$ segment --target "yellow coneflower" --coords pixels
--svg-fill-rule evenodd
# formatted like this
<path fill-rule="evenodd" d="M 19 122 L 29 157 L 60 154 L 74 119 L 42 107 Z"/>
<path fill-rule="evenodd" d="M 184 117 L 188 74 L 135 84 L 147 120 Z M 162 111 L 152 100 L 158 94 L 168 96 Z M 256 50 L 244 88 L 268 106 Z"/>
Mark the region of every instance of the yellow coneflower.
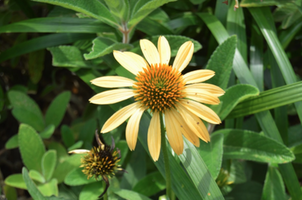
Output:
<path fill-rule="evenodd" d="M 102 92 L 92 97 L 89 101 L 92 103 L 101 105 L 112 104 L 134 97 L 135 102 L 121 109 L 111 116 L 105 123 L 101 131 L 103 133 L 109 132 L 120 125 L 129 118 L 126 128 L 126 139 L 130 150 L 134 150 L 136 145 L 140 119 L 144 111 L 150 109 L 152 116 L 148 131 L 148 146 L 150 154 L 154 161 L 157 161 L 160 153 L 161 137 L 160 117 L 164 117 L 167 135 L 170 144 L 175 153 L 179 156 L 183 151 L 183 135 L 192 143 L 196 146 L 199 146 L 199 138 L 206 142 L 210 141 L 209 133 L 200 118 L 210 123 L 215 124 L 221 123 L 220 119 L 214 111 L 201 103 L 216 105 L 220 103 L 218 97 L 225 93 L 222 89 L 214 85 L 200 82 L 206 81 L 214 76 L 214 71 L 205 69 L 197 70 L 182 75 L 181 73 L 189 63 L 192 57 L 194 49 L 194 44 L 190 41 L 184 43 L 179 49 L 172 66 L 169 64 L 171 53 L 169 44 L 165 37 L 160 36 L 158 40 L 158 49 L 151 41 L 144 39 L 140 41 L 140 46 L 146 60 L 141 56 L 131 52 L 114 51 L 113 54 L 116 60 L 126 69 L 136 76 L 136 81 L 124 77 L 116 76 L 106 76 L 94 79 L 91 83 L 100 87 L 109 88 L 115 88 L 124 87 L 119 89 L 114 89 Z"/>

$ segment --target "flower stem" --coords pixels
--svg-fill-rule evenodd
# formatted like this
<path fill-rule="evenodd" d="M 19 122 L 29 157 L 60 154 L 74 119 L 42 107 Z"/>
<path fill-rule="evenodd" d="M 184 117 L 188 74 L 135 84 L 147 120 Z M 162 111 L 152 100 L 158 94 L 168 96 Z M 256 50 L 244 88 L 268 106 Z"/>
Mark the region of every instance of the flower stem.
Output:
<path fill-rule="evenodd" d="M 165 130 L 163 121 L 163 117 L 162 113 L 160 118 L 161 128 L 161 140 L 162 150 L 164 158 L 165 171 L 166 179 L 166 195 L 169 200 L 172 200 L 172 196 L 171 179 L 170 167 L 169 164 L 168 151 L 166 143 Z"/>
<path fill-rule="evenodd" d="M 103 196 L 103 200 L 108 200 L 108 198 L 107 191 L 106 191 Z M 105 181 L 103 181 L 103 187 L 106 187 L 107 185 Z"/>

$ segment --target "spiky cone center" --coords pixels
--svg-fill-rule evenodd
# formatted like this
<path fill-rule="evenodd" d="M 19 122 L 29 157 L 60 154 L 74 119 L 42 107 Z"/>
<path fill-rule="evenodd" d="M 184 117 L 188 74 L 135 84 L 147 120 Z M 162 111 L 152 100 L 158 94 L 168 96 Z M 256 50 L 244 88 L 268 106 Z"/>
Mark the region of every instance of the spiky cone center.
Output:
<path fill-rule="evenodd" d="M 183 81 L 183 78 L 180 72 L 174 69 L 170 66 L 166 64 L 155 64 L 142 69 L 144 70 L 139 73 L 136 78 L 137 82 L 134 85 L 134 91 L 136 94 L 134 97 L 136 101 L 141 102 L 142 106 L 149 108 L 154 112 L 156 111 L 164 113 L 167 110 L 175 107 L 176 103 L 183 97 L 182 92 L 185 85 Z"/>
<path fill-rule="evenodd" d="M 94 176 L 96 180 L 99 176 L 106 176 L 110 177 L 116 175 L 113 173 L 117 170 L 121 169 L 119 165 L 116 164 L 120 161 L 117 151 L 112 150 L 109 146 L 101 145 L 103 146 L 93 147 L 91 151 L 81 160 L 82 164 L 83 165 L 79 166 L 85 168 L 81 171 L 86 175 L 87 175 L 87 179 L 88 179 Z"/>

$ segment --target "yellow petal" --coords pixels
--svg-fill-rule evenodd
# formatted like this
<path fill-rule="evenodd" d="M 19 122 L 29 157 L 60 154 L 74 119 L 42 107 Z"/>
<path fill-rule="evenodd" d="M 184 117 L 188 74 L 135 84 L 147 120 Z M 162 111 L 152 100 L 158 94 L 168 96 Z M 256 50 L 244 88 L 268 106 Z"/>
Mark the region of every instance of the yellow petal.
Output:
<path fill-rule="evenodd" d="M 135 81 L 132 80 L 124 77 L 118 76 L 104 76 L 102 77 L 101 77 L 91 80 L 91 83 L 97 86 L 107 88 L 127 87 L 132 87 L 135 82 Z"/>
<path fill-rule="evenodd" d="M 105 123 L 102 128 L 101 133 L 105 133 L 110 131 L 114 129 L 120 125 L 125 121 L 138 109 L 139 109 L 140 104 L 137 102 L 134 103 L 129 105 L 121 109 L 113 114 Z"/>
<path fill-rule="evenodd" d="M 74 154 L 85 154 L 91 151 L 84 149 L 74 149 L 76 150 L 72 150 L 68 152 L 69 154 L 73 153 Z"/>
<path fill-rule="evenodd" d="M 209 93 L 208 92 L 204 90 L 198 89 L 185 88 L 183 91 L 186 98 L 189 98 L 196 101 L 207 104 L 216 105 L 220 103 L 220 101 L 218 97 Z"/>
<path fill-rule="evenodd" d="M 153 64 L 159 64 L 160 62 L 160 57 L 157 49 L 155 45 L 150 41 L 146 39 L 142 39 L 141 41 L 140 39 L 140 46 L 144 56 L 150 65 Z"/>
<path fill-rule="evenodd" d="M 159 113 L 160 112 L 154 112 L 148 129 L 148 136 L 147 140 L 148 144 L 148 148 L 151 156 L 154 161 L 157 161 L 159 157 L 160 153 L 161 141 L 161 136 L 160 117 L 161 117 Z"/>
<path fill-rule="evenodd" d="M 171 54 L 171 52 L 169 44 L 167 40 L 164 36 L 160 36 L 158 40 L 158 48 L 160 59 L 160 63 L 165 64 L 167 64 L 168 65 L 170 60 Z"/>
<path fill-rule="evenodd" d="M 134 96 L 135 94 L 133 91 L 133 89 L 112 89 L 114 90 L 110 90 L 102 92 L 98 94 L 97 94 L 88 100 L 92 103 L 101 105 L 112 104 L 128 99 Z"/>
<path fill-rule="evenodd" d="M 128 145 L 130 149 L 130 150 L 134 150 L 137 142 L 137 138 L 139 129 L 139 125 L 141 117 L 144 111 L 144 109 L 142 108 L 137 108 L 135 112 L 130 118 L 127 124 L 126 129 L 126 140 Z"/>
<path fill-rule="evenodd" d="M 165 114 L 165 121 L 167 136 L 170 144 L 175 153 L 178 155 L 182 154 L 183 150 L 184 147 L 183 140 L 180 128 L 181 125 L 180 125 L 171 113 L 170 111 L 166 111 Z"/>
<path fill-rule="evenodd" d="M 186 68 L 190 61 L 191 61 L 194 50 L 194 45 L 191 41 L 187 41 L 180 47 L 178 51 L 174 61 L 173 63 L 173 67 L 179 71 L 180 72 L 181 72 Z"/>
<path fill-rule="evenodd" d="M 206 106 L 200 103 L 194 102 L 196 101 L 188 100 L 181 100 L 180 103 L 182 105 L 185 107 L 194 114 L 204 120 L 210 123 L 215 124 L 220 124 L 221 122 L 221 121 L 218 115 L 212 110 Z"/>
<path fill-rule="evenodd" d="M 182 134 L 193 144 L 197 147 L 199 147 L 200 144 L 199 139 L 196 134 L 192 131 L 184 120 L 183 118 L 176 110 L 172 109 L 170 111 L 173 116 L 177 121 L 177 124 L 180 124 L 180 129 Z"/>
<path fill-rule="evenodd" d="M 206 83 L 197 83 L 195 84 L 186 85 L 185 87 L 189 89 L 196 89 L 203 90 L 207 91 L 207 92 L 212 94 L 218 96 L 218 97 L 223 95 L 226 92 L 219 87 L 215 85 Z"/>
<path fill-rule="evenodd" d="M 192 113 L 186 108 L 180 104 L 178 103 L 176 107 L 179 112 L 182 116 L 185 121 L 193 132 L 201 139 L 206 142 L 210 141 L 210 137 L 208 132 L 207 129 L 204 124 L 197 116 Z"/>
<path fill-rule="evenodd" d="M 135 53 L 131 52 L 125 52 L 123 53 L 130 57 L 138 63 L 138 66 L 140 66 L 140 69 L 137 71 L 143 71 L 142 68 L 146 68 L 148 65 L 147 61 L 141 56 Z"/>
<path fill-rule="evenodd" d="M 135 75 L 137 75 L 140 70 L 141 72 L 143 68 L 147 66 L 140 60 L 142 59 L 134 59 L 138 57 L 140 55 L 135 56 L 133 56 L 133 53 L 117 51 L 113 51 L 113 54 L 115 58 L 120 64 L 121 65 L 130 72 L 134 74 Z"/>
<path fill-rule="evenodd" d="M 215 72 L 211 70 L 203 69 L 199 70 L 196 70 L 189 72 L 184 75 L 183 74 L 184 82 L 187 84 L 196 83 L 205 81 L 209 79 L 215 75 Z"/>

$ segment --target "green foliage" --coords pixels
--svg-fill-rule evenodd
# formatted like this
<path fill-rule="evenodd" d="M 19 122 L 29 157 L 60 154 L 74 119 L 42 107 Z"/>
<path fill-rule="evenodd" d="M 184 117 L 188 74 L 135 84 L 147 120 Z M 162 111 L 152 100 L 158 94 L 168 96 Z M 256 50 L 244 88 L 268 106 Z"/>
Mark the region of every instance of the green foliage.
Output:
<path fill-rule="evenodd" d="M 93 94 L 106 90 L 91 84 L 90 80 L 103 76 L 123 76 L 136 81 L 135 76 L 116 61 L 112 51 L 129 51 L 143 56 L 139 41 L 146 38 L 157 46 L 158 36 L 165 36 L 171 48 L 171 66 L 181 44 L 191 40 L 194 45 L 193 56 L 183 73 L 201 69 L 209 69 L 215 71 L 215 76 L 205 82 L 223 88 L 226 94 L 219 96 L 220 104 L 211 106 L 221 119 L 221 125 L 206 124 L 211 140 L 207 143 L 201 140 L 198 148 L 184 138 L 184 152 L 177 157 L 167 142 L 167 160 L 161 151 L 158 161 L 154 162 L 149 155 L 147 134 L 152 112 L 143 114 L 139 126 L 138 141 L 134 151 L 130 151 L 124 135 L 126 123 L 105 134 L 100 134 L 101 141 L 110 144 L 113 139 L 116 147 L 120 150 L 120 165 L 126 171 L 119 171 L 109 180 L 110 186 L 103 199 L 159 199 L 168 197 L 163 195 L 167 189 L 165 162 L 169 162 L 172 189 L 176 199 L 301 199 L 302 193 L 300 184 L 302 156 L 302 101 L 300 60 L 301 56 L 300 45 L 302 38 L 302 0 L 238 0 L 228 0 L 228 6 L 224 0 L 209 1 L 201 0 L 88 0 L 8 0 L 3 2 L 3 10 L 0 14 L 1 62 L 3 80 L 0 84 L 0 120 L 6 151 L 2 151 L 7 163 L 6 153 L 18 147 L 24 167 L 18 174 L 5 174 L 3 193 L 9 199 L 18 199 L 15 188 L 26 189 L 33 199 L 51 200 L 78 199 L 97 199 L 106 187 L 102 177 L 87 179 L 80 167 L 83 154 L 68 155 L 69 151 L 77 149 L 90 149 L 96 145 L 94 131 L 100 132 L 104 124 L 113 113 L 132 102 L 133 98 L 111 105 L 91 105 L 88 100 Z"/>

